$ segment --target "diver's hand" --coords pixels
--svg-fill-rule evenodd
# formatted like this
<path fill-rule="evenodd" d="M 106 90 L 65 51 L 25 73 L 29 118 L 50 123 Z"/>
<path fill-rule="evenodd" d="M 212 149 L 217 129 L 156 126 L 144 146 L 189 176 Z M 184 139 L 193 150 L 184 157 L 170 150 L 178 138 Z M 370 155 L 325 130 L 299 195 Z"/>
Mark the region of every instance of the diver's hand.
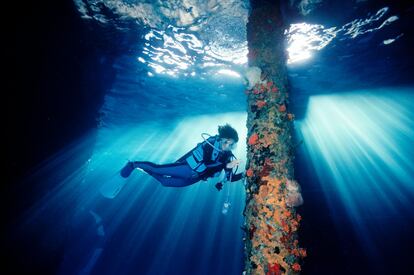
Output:
<path fill-rule="evenodd" d="M 227 162 L 226 168 L 230 169 L 240 164 L 240 160 L 236 160 L 238 159 L 232 161 L 228 163 Z"/>

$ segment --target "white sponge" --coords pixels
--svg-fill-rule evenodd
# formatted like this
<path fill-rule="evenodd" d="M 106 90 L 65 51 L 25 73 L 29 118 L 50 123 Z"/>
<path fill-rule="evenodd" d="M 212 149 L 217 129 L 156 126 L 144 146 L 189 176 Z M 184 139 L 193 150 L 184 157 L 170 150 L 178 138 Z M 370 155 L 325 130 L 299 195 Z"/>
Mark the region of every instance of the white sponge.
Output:
<path fill-rule="evenodd" d="M 255 85 L 261 81 L 261 70 L 259 67 L 253 66 L 255 67 L 250 67 L 246 70 L 245 77 L 247 81 L 248 88 L 249 90 L 252 89 Z"/>

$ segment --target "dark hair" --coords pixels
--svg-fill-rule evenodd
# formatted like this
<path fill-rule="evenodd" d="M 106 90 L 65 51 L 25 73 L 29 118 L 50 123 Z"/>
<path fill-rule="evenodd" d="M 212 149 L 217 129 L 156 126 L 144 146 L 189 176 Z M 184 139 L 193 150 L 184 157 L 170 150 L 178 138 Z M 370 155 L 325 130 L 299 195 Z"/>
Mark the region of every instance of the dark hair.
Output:
<path fill-rule="evenodd" d="M 237 143 L 239 138 L 238 137 L 237 131 L 228 124 L 227 124 L 223 126 L 219 126 L 218 129 L 219 137 L 222 138 L 232 139 Z"/>

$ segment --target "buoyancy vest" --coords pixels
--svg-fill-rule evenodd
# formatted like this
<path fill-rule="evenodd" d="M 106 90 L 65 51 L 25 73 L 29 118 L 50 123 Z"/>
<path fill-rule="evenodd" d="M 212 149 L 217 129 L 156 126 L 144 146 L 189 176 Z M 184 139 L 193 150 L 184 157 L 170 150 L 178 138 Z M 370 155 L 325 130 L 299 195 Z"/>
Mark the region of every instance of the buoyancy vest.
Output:
<path fill-rule="evenodd" d="M 194 148 L 186 159 L 186 161 L 193 170 L 199 173 L 204 172 L 207 168 L 206 164 L 208 163 L 213 166 L 217 159 L 220 153 L 220 143 L 219 136 L 216 135 L 208 138 L 207 140 L 210 144 L 209 145 L 206 141 L 200 143 Z M 221 165 L 223 163 L 217 163 L 217 165 Z M 212 157 L 208 158 L 209 154 Z M 214 148 L 210 145 L 213 144 Z"/>
<path fill-rule="evenodd" d="M 211 136 L 206 140 L 210 143 L 209 145 L 206 141 L 197 144 L 197 146 L 178 159 L 175 163 L 187 163 L 192 169 L 198 173 L 201 178 L 205 179 L 209 177 L 214 177 L 219 176 L 223 168 L 225 169 L 225 164 L 229 162 L 230 158 L 234 156 L 231 151 L 221 151 L 216 149 L 220 149 L 220 139 L 218 135 L 215 136 Z M 231 168 L 227 173 L 231 173 Z M 211 143 L 215 148 L 210 145 Z"/>

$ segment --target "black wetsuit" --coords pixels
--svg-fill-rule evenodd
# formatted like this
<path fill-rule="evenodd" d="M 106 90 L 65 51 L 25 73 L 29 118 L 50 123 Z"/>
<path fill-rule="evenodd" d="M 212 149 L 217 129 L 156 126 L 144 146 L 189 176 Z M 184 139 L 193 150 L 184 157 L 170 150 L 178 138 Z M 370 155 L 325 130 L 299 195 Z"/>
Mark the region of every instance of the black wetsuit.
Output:
<path fill-rule="evenodd" d="M 206 180 L 207 178 L 217 176 L 224 168 L 227 180 L 232 182 L 240 180 L 244 173 L 233 174 L 232 169 L 226 168 L 227 163 L 231 162 L 233 155 L 231 151 L 223 151 L 215 150 L 211 145 L 204 141 L 180 158 L 174 163 L 161 165 L 150 162 L 134 162 L 134 166 L 142 169 L 162 183 L 164 186 L 179 187 L 187 186 L 195 183 L 201 180 Z M 212 136 L 207 140 L 217 148 L 219 136 Z"/>

